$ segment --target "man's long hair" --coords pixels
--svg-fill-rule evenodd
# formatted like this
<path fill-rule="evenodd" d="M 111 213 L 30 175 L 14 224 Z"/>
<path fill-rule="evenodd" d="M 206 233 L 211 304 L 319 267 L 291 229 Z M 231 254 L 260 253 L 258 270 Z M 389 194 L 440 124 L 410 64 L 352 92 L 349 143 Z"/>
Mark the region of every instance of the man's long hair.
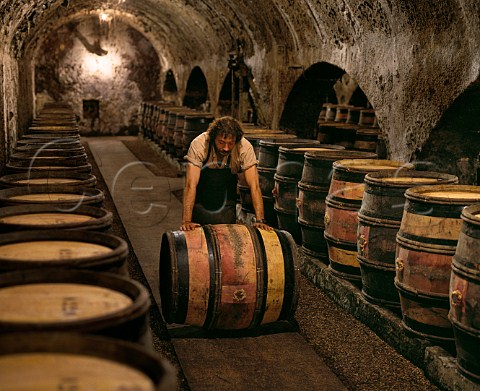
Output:
<path fill-rule="evenodd" d="M 225 137 L 232 135 L 235 139 L 235 142 L 238 143 L 243 136 L 243 130 L 239 121 L 230 116 L 224 116 L 216 119 L 210 124 L 207 130 L 211 141 L 215 140 L 218 135 Z"/>

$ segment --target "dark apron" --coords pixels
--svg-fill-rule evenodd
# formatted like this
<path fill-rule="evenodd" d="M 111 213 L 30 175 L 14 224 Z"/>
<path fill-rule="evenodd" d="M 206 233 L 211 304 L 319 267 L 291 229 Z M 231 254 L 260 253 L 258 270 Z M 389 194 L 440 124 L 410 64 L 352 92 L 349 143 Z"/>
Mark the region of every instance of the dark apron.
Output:
<path fill-rule="evenodd" d="M 230 163 L 230 155 L 225 168 L 213 169 L 207 167 L 206 162 L 209 158 L 210 152 L 206 160 L 203 165 L 196 191 L 196 197 L 192 215 L 192 221 L 201 225 L 210 224 L 232 224 L 236 223 L 237 175 L 231 172 Z"/>

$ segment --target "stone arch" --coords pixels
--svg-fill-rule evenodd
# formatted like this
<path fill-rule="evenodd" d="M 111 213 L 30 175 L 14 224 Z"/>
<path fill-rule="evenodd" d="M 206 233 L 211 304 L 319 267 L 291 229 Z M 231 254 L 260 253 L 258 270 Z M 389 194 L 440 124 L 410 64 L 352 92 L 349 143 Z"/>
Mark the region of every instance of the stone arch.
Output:
<path fill-rule="evenodd" d="M 360 86 L 357 86 L 350 99 L 349 103 L 350 105 L 358 107 L 371 108 L 371 105 L 367 97 L 364 92 L 361 88 Z"/>
<path fill-rule="evenodd" d="M 235 91 L 234 101 L 238 103 L 239 95 L 239 81 L 237 77 L 235 77 L 232 68 L 226 75 L 223 82 L 220 92 L 217 105 L 217 111 L 219 115 L 232 115 L 232 76 L 233 80 Z"/>
<path fill-rule="evenodd" d="M 336 103 L 336 97 L 333 88 L 334 84 L 341 78 L 345 71 L 334 65 L 325 62 L 321 62 L 312 65 L 306 70 L 302 74 L 295 83 L 286 101 L 280 121 L 281 128 L 293 131 L 298 135 L 302 137 L 310 137 L 312 136 L 323 102 L 329 102 Z"/>
<path fill-rule="evenodd" d="M 190 108 L 197 109 L 201 109 L 202 105 L 208 100 L 208 86 L 206 78 L 203 72 L 197 65 L 193 69 L 188 79 L 185 94 L 183 101 L 183 105 Z"/>
<path fill-rule="evenodd" d="M 163 96 L 164 100 L 171 101 L 175 101 L 177 96 L 178 90 L 176 81 L 175 76 L 172 70 L 173 69 L 168 69 L 165 75 L 163 86 Z"/>
<path fill-rule="evenodd" d="M 432 131 L 424 144 L 415 152 L 415 160 L 420 168 L 457 175 L 461 184 L 480 184 L 479 165 L 480 143 L 480 108 L 480 78 L 473 83 L 451 104 Z"/>

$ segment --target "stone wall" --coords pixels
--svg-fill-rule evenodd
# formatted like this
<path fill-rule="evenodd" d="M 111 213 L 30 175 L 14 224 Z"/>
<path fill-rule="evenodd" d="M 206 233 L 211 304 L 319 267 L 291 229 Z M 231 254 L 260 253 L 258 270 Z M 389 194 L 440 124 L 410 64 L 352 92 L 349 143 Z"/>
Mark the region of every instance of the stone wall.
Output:
<path fill-rule="evenodd" d="M 7 52 L 12 59 L 32 58 L 37 67 L 36 92 L 38 101 L 59 97 L 74 102 L 84 134 L 123 134 L 132 132 L 139 100 L 162 99 L 161 91 L 167 70 L 172 70 L 177 86 L 177 93 L 168 92 L 168 98 L 181 104 L 185 96 L 189 77 L 197 66 L 205 75 L 212 111 L 217 112 L 217 102 L 228 68 L 229 55 L 241 53 L 252 73 L 259 96 L 258 104 L 264 114 L 266 125 L 274 128 L 282 125 L 297 85 L 313 65 L 326 64 L 341 69 L 351 82 L 359 87 L 376 112 L 379 124 L 385 134 L 390 158 L 406 161 L 432 159 L 442 160 L 441 155 L 448 149 L 447 164 L 436 167 L 459 174 L 468 182 L 475 180 L 466 172 L 475 168 L 474 161 L 479 148 L 475 121 L 462 121 L 462 117 L 474 109 L 464 111 L 457 103 L 476 89 L 480 70 L 480 3 L 476 0 L 441 0 L 433 2 L 352 0 L 298 1 L 285 0 L 220 2 L 216 0 L 145 0 L 141 2 L 119 2 L 115 10 L 116 25 L 109 31 L 108 40 L 91 18 L 98 18 L 100 4 L 94 1 L 26 0 L 13 3 L 0 0 L 0 13 Z M 97 37 L 100 47 L 121 59 L 109 79 L 96 70 L 82 64 L 87 51 L 70 27 L 72 23 L 93 46 Z M 313 117 L 319 106 L 312 91 L 311 105 L 296 105 L 300 123 L 288 120 L 288 126 L 304 133 L 311 122 L 302 117 Z M 81 116 L 83 99 L 100 101 L 100 119 L 92 121 Z M 17 115 L 15 99 L 23 100 L 31 98 L 19 96 L 6 105 L 4 112 Z M 468 139 L 469 148 L 449 148 L 450 140 Z M 38 51 L 37 42 L 42 42 L 48 36 L 42 49 Z M 60 42 L 64 45 L 63 54 L 58 51 Z M 347 98 L 340 90 L 336 96 Z"/>
<path fill-rule="evenodd" d="M 120 22 L 114 20 L 102 23 L 95 16 L 78 22 L 67 24 L 52 32 L 42 45 L 36 64 L 36 81 L 37 113 L 46 99 L 63 100 L 72 104 L 78 118 L 82 135 L 111 135 L 134 134 L 138 131 L 137 117 L 140 102 L 147 100 L 160 100 L 160 74 L 161 70 L 157 54 L 149 42 L 137 31 Z M 94 113 L 86 109 L 93 103 L 98 103 L 99 110 Z"/>

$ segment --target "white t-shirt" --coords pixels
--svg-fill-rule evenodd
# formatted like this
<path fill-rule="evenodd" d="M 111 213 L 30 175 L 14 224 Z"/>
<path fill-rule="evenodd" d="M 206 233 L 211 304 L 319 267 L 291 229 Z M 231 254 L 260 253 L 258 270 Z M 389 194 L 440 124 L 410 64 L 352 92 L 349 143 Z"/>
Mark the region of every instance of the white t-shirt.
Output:
<path fill-rule="evenodd" d="M 231 151 L 230 156 L 231 156 L 230 165 L 232 173 L 236 174 L 240 172 L 243 172 L 254 165 L 257 165 L 258 163 L 252 144 L 246 139 L 243 136 L 240 142 L 236 143 Z M 208 155 L 208 148 L 210 141 L 209 133 L 205 132 L 198 136 L 192 141 L 187 154 L 184 158 L 190 163 L 201 168 L 205 161 Z M 228 160 L 228 156 L 218 158 L 213 145 L 212 146 L 209 158 L 206 163 L 208 167 L 213 169 L 218 168 L 224 168 L 226 165 Z"/>

